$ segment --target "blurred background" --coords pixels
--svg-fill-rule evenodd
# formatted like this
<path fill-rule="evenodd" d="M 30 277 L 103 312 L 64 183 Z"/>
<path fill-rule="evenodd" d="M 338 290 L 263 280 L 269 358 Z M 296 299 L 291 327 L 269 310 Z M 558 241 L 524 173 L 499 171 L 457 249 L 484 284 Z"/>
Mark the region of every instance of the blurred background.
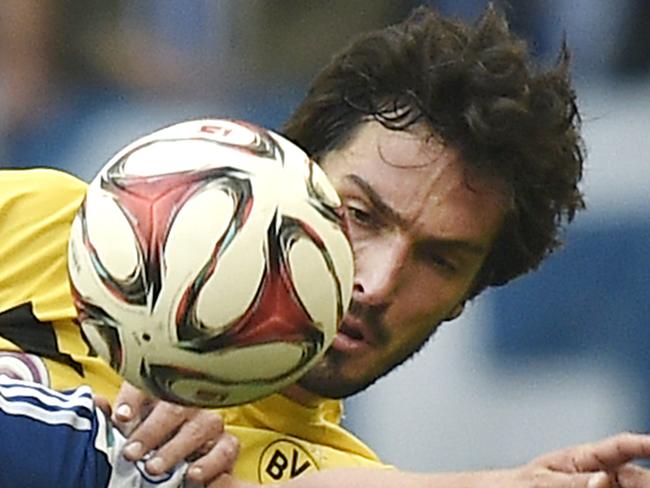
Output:
<path fill-rule="evenodd" d="M 540 271 L 478 298 L 460 319 L 444 327 L 416 358 L 375 386 L 347 402 L 346 424 L 376 449 L 387 462 L 413 470 L 446 470 L 503 467 L 525 462 L 540 453 L 574 443 L 592 440 L 623 430 L 650 431 L 650 137 L 645 133 L 650 127 L 650 2 L 645 0 L 512 0 L 507 8 L 513 28 L 525 38 L 541 63 L 552 62 L 564 38 L 573 52 L 573 69 L 582 109 L 588 157 L 585 184 L 589 208 L 567 232 L 565 249 L 549 260 Z M 485 8 L 484 0 L 322 0 L 3 0 L 0 6 L 0 160 L 5 167 L 48 166 L 62 168 L 88 180 L 119 147 L 152 130 L 188 117 L 215 116 L 241 118 L 277 129 L 299 101 L 317 70 L 356 33 L 399 21 L 415 6 L 425 2 L 452 16 L 472 20 Z"/>

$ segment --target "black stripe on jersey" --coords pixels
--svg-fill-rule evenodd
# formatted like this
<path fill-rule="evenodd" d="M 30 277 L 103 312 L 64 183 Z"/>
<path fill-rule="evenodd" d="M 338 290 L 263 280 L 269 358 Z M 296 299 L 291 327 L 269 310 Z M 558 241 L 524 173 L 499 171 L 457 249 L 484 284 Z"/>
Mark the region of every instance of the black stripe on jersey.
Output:
<path fill-rule="evenodd" d="M 55 361 L 70 367 L 83 377 L 84 373 L 82 364 L 74 360 L 70 355 L 59 351 L 55 330 L 51 323 L 40 322 L 33 314 L 31 304 L 26 303 L 0 313 L 0 336 L 13 343 L 25 352 L 29 353 Z"/>

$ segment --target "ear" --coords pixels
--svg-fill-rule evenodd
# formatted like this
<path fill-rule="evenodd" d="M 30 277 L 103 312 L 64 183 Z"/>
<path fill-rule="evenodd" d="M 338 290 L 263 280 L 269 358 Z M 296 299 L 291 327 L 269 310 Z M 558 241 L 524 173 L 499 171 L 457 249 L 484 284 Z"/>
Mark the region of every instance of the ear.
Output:
<path fill-rule="evenodd" d="M 453 308 L 444 320 L 445 321 L 451 321 L 457 318 L 461 315 L 464 310 L 465 305 L 465 301 L 462 301 Z"/>

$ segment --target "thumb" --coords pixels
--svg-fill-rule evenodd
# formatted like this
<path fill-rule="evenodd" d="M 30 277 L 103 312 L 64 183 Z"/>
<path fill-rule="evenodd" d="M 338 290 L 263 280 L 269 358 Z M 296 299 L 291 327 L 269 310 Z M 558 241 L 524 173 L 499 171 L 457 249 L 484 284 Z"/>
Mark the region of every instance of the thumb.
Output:
<path fill-rule="evenodd" d="M 602 472 L 591 473 L 588 475 L 588 479 L 587 483 L 586 488 L 611 488 L 612 484 L 612 480 L 609 474 L 601 471 Z"/>
<path fill-rule="evenodd" d="M 551 472 L 544 478 L 544 482 L 536 486 L 564 488 L 613 488 L 612 479 L 608 473 L 600 471 L 599 472 L 579 473 L 575 473 Z"/>

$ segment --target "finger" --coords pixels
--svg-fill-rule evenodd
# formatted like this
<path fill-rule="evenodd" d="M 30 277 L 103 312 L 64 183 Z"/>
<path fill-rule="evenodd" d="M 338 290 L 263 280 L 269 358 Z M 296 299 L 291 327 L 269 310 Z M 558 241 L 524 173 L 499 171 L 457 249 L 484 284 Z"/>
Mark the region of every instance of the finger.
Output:
<path fill-rule="evenodd" d="M 145 466 L 148 472 L 155 475 L 162 474 L 191 455 L 201 451 L 206 444 L 211 445 L 207 452 L 209 453 L 219 446 L 223 432 L 223 423 L 221 417 L 215 413 L 206 411 L 197 411 L 193 409 L 184 409 L 192 413 L 187 421 L 183 423 L 175 434 L 160 447 L 158 449 L 154 457 L 146 462 Z M 230 447 L 226 443 L 219 449 L 227 451 Z M 218 472 L 219 466 L 215 466 L 215 472 Z M 165 428 L 171 428 L 170 424 Z M 161 439 L 157 438 L 156 442 Z"/>
<path fill-rule="evenodd" d="M 612 476 L 607 473 L 603 472 L 596 473 L 585 475 L 580 474 L 571 476 L 582 476 L 586 478 L 586 488 L 614 488 L 614 480 Z M 584 483 L 585 481 L 581 480 L 577 483 Z"/>
<path fill-rule="evenodd" d="M 228 433 L 224 433 L 219 439 L 213 448 L 209 450 L 206 454 L 190 465 L 187 474 L 187 478 L 191 481 L 198 484 L 205 484 L 223 475 L 232 473 L 239 451 L 239 442 L 236 437 Z"/>
<path fill-rule="evenodd" d="M 543 475 L 536 477 L 535 482 L 535 486 L 542 486 L 548 488 L 613 488 L 613 477 L 607 473 L 603 472 L 587 473 L 573 473 L 555 472 L 547 470 Z"/>
<path fill-rule="evenodd" d="M 179 428 L 187 419 L 196 413 L 196 409 L 168 403 L 162 401 L 157 403 L 147 417 L 143 419 L 127 439 L 127 443 L 123 451 L 123 455 L 130 461 L 136 461 L 142 458 L 146 454 L 153 450 L 157 449 L 165 442 L 174 436 Z M 157 465 L 160 461 L 155 461 L 152 465 Z"/>
<path fill-rule="evenodd" d="M 111 407 L 109 401 L 105 397 L 98 395 L 93 395 L 93 399 L 95 406 L 99 408 L 105 416 L 106 418 L 110 418 L 111 414 Z"/>
<path fill-rule="evenodd" d="M 554 452 L 538 458 L 537 462 L 553 470 L 565 472 L 613 471 L 620 466 L 636 459 L 650 458 L 650 436 L 640 434 L 624 433 L 597 442 L 580 445 Z"/>
<path fill-rule="evenodd" d="M 579 446 L 578 450 L 575 454 L 574 463 L 579 471 L 602 470 L 611 471 L 633 460 L 650 457 L 650 436 L 628 433 L 624 433 L 595 443 Z"/>
<path fill-rule="evenodd" d="M 146 416 L 150 407 L 153 402 L 153 399 L 140 390 L 126 382 L 123 382 L 114 403 L 115 407 L 112 420 L 116 426 L 126 426 L 131 422 L 135 422 Z M 129 433 L 122 431 L 125 435 Z"/>
<path fill-rule="evenodd" d="M 626 464 L 618 469 L 615 474 L 618 485 L 622 488 L 642 488 L 650 486 L 650 470 L 631 464 Z"/>

